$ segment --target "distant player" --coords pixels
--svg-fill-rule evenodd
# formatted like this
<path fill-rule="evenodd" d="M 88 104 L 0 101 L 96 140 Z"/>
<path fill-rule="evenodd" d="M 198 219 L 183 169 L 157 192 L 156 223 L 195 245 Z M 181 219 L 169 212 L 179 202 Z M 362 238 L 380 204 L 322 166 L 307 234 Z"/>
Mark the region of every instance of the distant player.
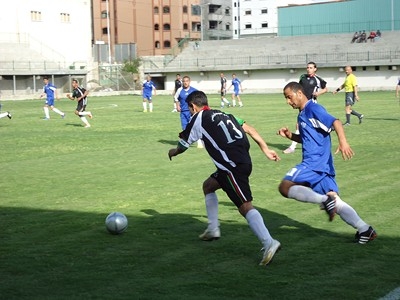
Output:
<path fill-rule="evenodd" d="M 315 62 L 308 62 L 306 69 L 307 74 L 301 74 L 299 82 L 301 84 L 305 92 L 307 99 L 311 99 L 315 102 L 317 101 L 317 97 L 327 92 L 327 84 L 325 80 L 320 77 L 316 75 L 317 70 L 317 66 Z M 295 150 L 297 145 L 297 141 L 292 141 L 291 145 L 282 152 L 286 154 L 293 153 Z M 296 122 L 296 134 L 299 134 L 298 124 Z"/>
<path fill-rule="evenodd" d="M 148 101 L 149 111 L 152 112 L 153 112 L 153 107 L 152 98 L 153 92 L 154 90 L 154 95 L 156 95 L 156 89 L 155 85 L 151 80 L 151 76 L 149 75 L 146 76 L 146 81 L 143 82 L 142 90 L 143 102 L 143 112 L 147 112 L 147 103 Z"/>
<path fill-rule="evenodd" d="M 399 76 L 398 81 L 396 88 L 396 97 L 399 98 L 400 94 L 400 78 Z M 400 102 L 400 99 L 399 100 Z"/>
<path fill-rule="evenodd" d="M 225 98 L 226 92 L 226 88 L 227 80 L 223 73 L 221 71 L 220 75 L 221 91 L 221 108 L 225 108 L 224 107 L 226 103 L 228 107 L 230 106 L 230 102 Z"/>
<path fill-rule="evenodd" d="M 234 89 L 234 90 L 232 94 L 232 103 L 234 107 L 236 106 L 236 102 L 235 97 L 236 97 L 238 101 L 239 107 L 243 107 L 243 105 L 239 94 L 241 93 L 239 92 L 243 92 L 243 90 L 240 79 L 236 77 L 236 75 L 234 72 L 232 75 L 232 82 L 228 89 L 229 90 L 233 85 Z"/>
<path fill-rule="evenodd" d="M 59 100 L 58 92 L 56 86 L 52 84 L 47 76 L 46 75 L 43 79 L 44 85 L 42 95 L 41 93 L 40 98 L 44 97 L 46 94 L 46 100 L 44 108 L 45 117 L 44 120 L 48 120 L 50 119 L 49 110 L 49 106 L 52 111 L 53 111 L 58 114 L 63 118 L 65 117 L 65 113 L 64 113 L 56 108 L 54 104 L 55 99 Z"/>
<path fill-rule="evenodd" d="M 85 111 L 87 104 L 87 97 L 89 92 L 85 89 L 84 88 L 79 86 L 79 84 L 78 80 L 74 79 L 72 81 L 72 86 L 73 90 L 72 95 L 68 94 L 66 95 L 70 100 L 74 100 L 78 101 L 77 107 L 76 108 L 75 113 L 82 121 L 85 125 L 85 129 L 91 127 L 85 116 L 88 116 L 91 120 L 93 117 L 90 111 Z"/>
<path fill-rule="evenodd" d="M 176 78 L 174 84 L 174 90 L 172 96 L 173 94 L 173 108 L 172 112 L 178 112 L 177 110 L 177 106 L 175 100 L 175 94 L 177 90 L 181 87 L 182 87 L 182 81 L 180 73 L 176 74 Z"/>

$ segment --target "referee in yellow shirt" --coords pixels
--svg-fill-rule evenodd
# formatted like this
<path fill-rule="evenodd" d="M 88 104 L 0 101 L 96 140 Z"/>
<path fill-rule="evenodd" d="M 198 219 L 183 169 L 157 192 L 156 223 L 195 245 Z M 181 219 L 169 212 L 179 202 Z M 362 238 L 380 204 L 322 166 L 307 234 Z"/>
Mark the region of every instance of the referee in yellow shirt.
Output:
<path fill-rule="evenodd" d="M 332 93 L 334 94 L 338 93 L 341 89 L 345 88 L 345 104 L 346 118 L 346 122 L 342 125 L 350 125 L 350 115 L 354 115 L 358 117 L 360 125 L 364 116 L 364 115 L 359 113 L 355 111 L 352 107 L 355 103 L 355 101 L 359 101 L 358 90 L 357 78 L 354 74 L 351 66 L 345 66 L 346 77 L 344 83 L 337 89 Z"/>

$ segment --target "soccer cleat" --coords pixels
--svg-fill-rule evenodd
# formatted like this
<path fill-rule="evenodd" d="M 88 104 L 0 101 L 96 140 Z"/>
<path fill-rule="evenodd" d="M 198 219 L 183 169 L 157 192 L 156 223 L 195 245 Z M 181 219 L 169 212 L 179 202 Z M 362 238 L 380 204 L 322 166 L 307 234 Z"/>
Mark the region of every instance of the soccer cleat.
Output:
<path fill-rule="evenodd" d="M 10 120 L 12 117 L 12 116 L 10 112 L 7 112 L 7 116 Z"/>
<path fill-rule="evenodd" d="M 335 196 L 333 195 L 328 195 L 327 194 L 328 198 L 326 201 L 322 202 L 323 206 L 325 210 L 329 216 L 329 221 L 331 221 L 334 219 L 336 212 L 336 203 Z"/>
<path fill-rule="evenodd" d="M 286 149 L 282 152 L 285 154 L 287 154 L 294 153 L 295 149 L 289 147 L 289 148 Z"/>
<path fill-rule="evenodd" d="M 362 122 L 363 117 L 364 119 L 364 115 L 361 115 L 359 118 L 359 124 L 363 123 Z"/>
<path fill-rule="evenodd" d="M 200 239 L 204 241 L 210 241 L 217 240 L 221 237 L 220 230 L 221 229 L 217 228 L 213 230 L 206 229 L 199 237 Z"/>
<path fill-rule="evenodd" d="M 51 118 L 44 117 L 43 120 L 49 120 Z"/>
<path fill-rule="evenodd" d="M 174 109 L 170 112 L 177 112 L 177 109 Z"/>
<path fill-rule="evenodd" d="M 355 242 L 361 244 L 365 244 L 373 240 L 377 237 L 377 234 L 375 230 L 370 226 L 367 231 L 360 233 L 357 231 L 355 235 Z"/>
<path fill-rule="evenodd" d="M 147 113 L 147 110 L 143 110 L 144 113 Z"/>
<path fill-rule="evenodd" d="M 91 120 L 93 117 L 93 116 L 90 111 L 88 114 L 88 116 Z"/>
<path fill-rule="evenodd" d="M 264 251 L 263 258 L 259 264 L 259 265 L 264 266 L 270 263 L 272 260 L 276 252 L 277 252 L 281 249 L 281 245 L 280 242 L 274 239 L 273 238 L 271 246 L 267 249 L 261 249 L 261 251 Z"/>
<path fill-rule="evenodd" d="M 66 114 L 65 113 L 61 115 L 61 118 L 64 119 Z"/>
<path fill-rule="evenodd" d="M 344 126 L 350 126 L 351 124 L 347 122 L 342 125 Z"/>
<path fill-rule="evenodd" d="M 92 126 L 88 124 L 83 127 L 87 128 L 90 128 Z"/>

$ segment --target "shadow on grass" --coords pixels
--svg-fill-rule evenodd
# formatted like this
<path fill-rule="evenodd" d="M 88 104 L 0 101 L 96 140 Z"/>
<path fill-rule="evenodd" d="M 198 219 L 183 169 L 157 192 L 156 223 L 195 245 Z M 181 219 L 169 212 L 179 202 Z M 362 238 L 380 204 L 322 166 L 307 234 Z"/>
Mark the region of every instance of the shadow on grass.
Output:
<path fill-rule="evenodd" d="M 384 295 L 398 284 L 399 261 L 392 258 L 398 257 L 397 249 L 398 239 L 382 236 L 372 243 L 363 246 L 351 243 L 352 234 L 342 234 L 311 227 L 280 214 L 263 209 L 259 209 L 272 235 L 282 243 L 282 249 L 267 268 L 258 266 L 262 253 L 257 251 L 262 247 L 243 218 L 237 212 L 237 219 L 220 220 L 222 236 L 217 242 L 202 242 L 197 237 L 206 227 L 206 216 L 187 213 L 161 213 L 153 208 L 143 209 L 134 215 L 127 214 L 129 222 L 128 230 L 120 235 L 110 235 L 105 231 L 104 221 L 107 214 L 8 207 L 2 207 L 0 215 L 0 257 L 1 261 L 0 276 L 2 280 L 0 291 L 2 298 L 15 299 L 266 299 L 266 292 L 269 299 L 375 299 Z M 221 209 L 236 209 L 230 202 L 221 202 Z M 318 217 L 327 217 L 321 213 Z"/>
<path fill-rule="evenodd" d="M 158 140 L 159 143 L 163 144 L 167 144 L 176 146 L 178 142 L 178 137 L 177 139 L 172 141 L 173 140 Z"/>

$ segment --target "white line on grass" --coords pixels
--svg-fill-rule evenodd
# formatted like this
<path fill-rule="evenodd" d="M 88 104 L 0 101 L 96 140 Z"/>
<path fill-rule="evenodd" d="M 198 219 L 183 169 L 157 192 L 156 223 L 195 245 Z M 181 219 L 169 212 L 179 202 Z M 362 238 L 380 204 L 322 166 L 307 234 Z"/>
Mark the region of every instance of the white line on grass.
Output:
<path fill-rule="evenodd" d="M 378 299 L 381 300 L 399 300 L 400 298 L 400 287 L 397 288 L 393 290 L 383 297 Z"/>
<path fill-rule="evenodd" d="M 109 104 L 109 106 L 97 107 L 92 108 L 92 110 L 103 109 L 110 108 L 114 108 L 119 106 L 116 104 Z"/>

